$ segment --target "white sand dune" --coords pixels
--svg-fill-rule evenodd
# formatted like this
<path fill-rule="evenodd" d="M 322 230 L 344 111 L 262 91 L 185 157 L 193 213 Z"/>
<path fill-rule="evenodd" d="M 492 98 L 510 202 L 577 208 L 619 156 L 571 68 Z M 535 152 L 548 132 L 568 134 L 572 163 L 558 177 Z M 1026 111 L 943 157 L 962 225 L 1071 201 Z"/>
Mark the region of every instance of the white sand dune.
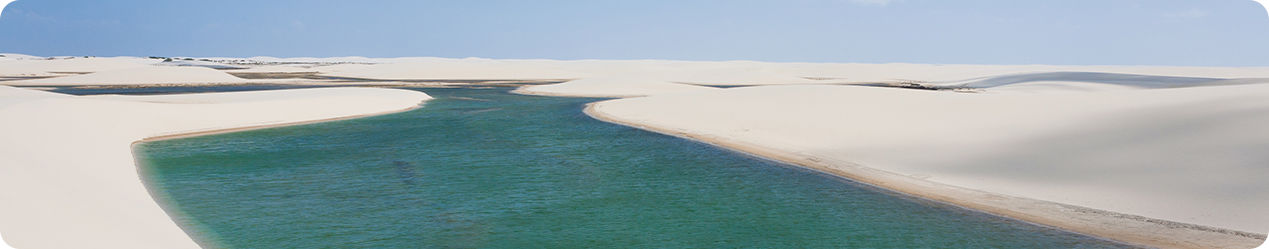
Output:
<path fill-rule="evenodd" d="M 879 64 L 833 63 L 788 63 L 763 67 L 765 72 L 809 78 L 833 78 L 862 83 L 899 80 L 937 82 L 962 81 L 971 79 L 1006 75 L 1061 72 L 1107 73 L 1161 76 L 1207 78 L 1263 78 L 1269 75 L 1269 68 L 1260 67 L 1244 68 L 1192 67 L 1139 66 L 1066 66 L 1044 65 L 944 65 L 899 63 Z"/>
<path fill-rule="evenodd" d="M 4 81 L 4 85 L 27 86 L 58 85 L 138 85 L 161 84 L 194 84 L 217 83 L 240 83 L 247 82 L 247 80 L 235 77 L 222 71 L 203 67 L 144 66 L 140 67 L 105 71 L 81 75 L 42 79 L 14 81 Z"/>
<path fill-rule="evenodd" d="M 325 58 L 307 57 L 281 58 L 265 56 L 258 56 L 256 57 L 245 58 L 248 60 L 267 62 L 281 62 L 300 63 L 343 62 L 374 62 L 377 60 L 370 58 L 357 56 L 341 57 L 329 57 Z"/>
<path fill-rule="evenodd" d="M 1022 83 L 1046 81 L 1056 81 L 1079 82 L 1110 84 L 1143 88 L 1170 88 L 1204 86 L 1211 82 L 1228 80 L 1223 78 L 1183 77 L 1110 73 L 1090 72 L 1045 72 L 1043 73 L 1033 73 L 1002 75 L 959 81 L 939 83 L 938 85 L 961 85 L 980 88 L 989 88 Z"/>
<path fill-rule="evenodd" d="M 717 68 L 713 69 L 683 70 L 645 72 L 623 74 L 618 77 L 651 79 L 678 83 L 702 85 L 727 86 L 764 85 L 805 84 L 824 84 L 825 82 L 794 76 L 763 72 L 753 68 Z"/>
<path fill-rule="evenodd" d="M 371 79 L 396 80 L 510 80 L 568 79 L 576 79 L 595 76 L 591 74 L 569 71 L 565 70 L 559 67 L 546 64 L 527 62 L 483 62 L 453 61 L 424 61 L 404 63 L 375 65 L 363 68 L 340 71 L 323 74 L 328 76 Z"/>
<path fill-rule="evenodd" d="M 1117 84 L 1099 83 L 1076 81 L 1031 81 L 1005 85 L 986 88 L 985 93 L 1027 94 L 1050 94 L 1073 93 L 1107 92 L 1112 91 L 1119 91 L 1142 90 L 1147 88 L 1143 87 Z"/>
<path fill-rule="evenodd" d="M 334 65 L 314 67 L 309 69 L 316 71 L 320 73 L 330 73 L 350 70 L 366 68 L 372 66 L 367 64 L 340 64 L 338 65 Z"/>
<path fill-rule="evenodd" d="M 24 54 L 10 53 L 0 53 L 0 57 L 18 60 L 19 59 L 23 60 L 40 59 L 44 59 L 44 57 L 33 56 Z"/>
<path fill-rule="evenodd" d="M 243 66 L 227 64 L 216 62 L 207 61 L 187 60 L 176 60 L 172 61 L 162 62 L 156 65 L 167 66 L 194 67 L 200 67 L 216 69 L 247 69 L 247 67 Z"/>
<path fill-rule="evenodd" d="M 0 206 L 0 233 L 10 245 L 19 248 L 196 248 L 200 247 L 176 225 L 154 200 L 140 180 L 130 147 L 134 141 L 156 136 L 315 121 L 396 111 L 414 107 L 431 97 L 416 91 L 369 88 L 330 88 L 276 91 L 155 96 L 71 96 L 0 86 L 0 136 L 5 139 L 0 145 L 0 198 L 6 203 Z"/>
<path fill-rule="evenodd" d="M 663 71 L 681 70 L 686 68 L 676 67 L 674 61 L 644 60 L 631 60 L 627 61 L 607 60 L 582 60 L 578 61 L 567 61 L 559 62 L 558 65 L 572 71 L 587 73 L 598 75 L 617 75 L 633 73 Z"/>
<path fill-rule="evenodd" d="M 145 60 L 136 60 L 105 58 L 76 58 L 74 59 L 38 60 L 18 60 L 0 61 L 0 76 L 38 76 L 57 75 L 57 73 L 89 73 L 112 70 L 144 67 L 148 67 Z"/>
<path fill-rule="evenodd" d="M 595 97 L 634 97 L 687 92 L 718 90 L 719 88 L 674 83 L 656 80 L 607 77 L 591 78 L 569 81 L 564 83 L 523 87 L 514 92 L 526 94 L 562 96 Z"/>
<path fill-rule="evenodd" d="M 593 105 L 593 113 L 611 120 L 720 143 L 754 152 L 769 151 L 793 161 L 848 175 L 864 173 L 859 166 L 884 171 L 900 177 L 871 183 L 919 193 L 925 181 L 978 190 L 1205 226 L 1259 233 L 1269 230 L 1269 217 L 1262 211 L 1269 207 L 1269 152 L 1269 101 L 1269 84 L 1036 95 L 1008 94 L 974 94 L 850 86 L 771 86 L 739 88 L 607 101 Z M 1158 243 L 1212 239 L 1183 232 L 1177 233 L 1138 229 L 1138 235 L 1115 235 L 1133 231 L 1107 231 L 1103 225 L 1080 224 L 1060 227 L 1138 243 L 1188 247 L 1192 245 Z M 1024 215 L 1031 206 L 994 207 L 1020 218 L 1044 223 L 1046 219 Z M 993 199 L 949 200 L 954 203 L 991 210 Z M 1261 241 L 1235 235 L 1229 243 L 1205 245 L 1244 245 Z M 1067 216 L 1073 214 L 1054 211 L 1047 216 Z"/>
<path fill-rule="evenodd" d="M 227 70 L 223 72 L 230 73 L 315 73 L 319 72 L 318 70 L 298 67 L 284 66 L 261 66 L 247 69 Z"/>

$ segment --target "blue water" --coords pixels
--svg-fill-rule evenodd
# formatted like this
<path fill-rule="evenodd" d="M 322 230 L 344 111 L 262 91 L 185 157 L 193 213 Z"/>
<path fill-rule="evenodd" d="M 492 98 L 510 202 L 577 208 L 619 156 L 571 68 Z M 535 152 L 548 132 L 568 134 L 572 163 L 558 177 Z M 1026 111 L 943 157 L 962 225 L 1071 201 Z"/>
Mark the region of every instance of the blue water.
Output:
<path fill-rule="evenodd" d="M 366 118 L 144 143 L 137 147 L 146 180 L 184 228 L 208 247 L 241 248 L 834 248 L 1116 248 L 1128 246 L 892 193 L 835 177 L 743 155 L 691 141 L 592 120 L 581 112 L 584 104 L 598 99 L 541 97 L 507 94 L 507 88 L 489 89 L 418 89 L 438 98 L 415 111 Z"/>

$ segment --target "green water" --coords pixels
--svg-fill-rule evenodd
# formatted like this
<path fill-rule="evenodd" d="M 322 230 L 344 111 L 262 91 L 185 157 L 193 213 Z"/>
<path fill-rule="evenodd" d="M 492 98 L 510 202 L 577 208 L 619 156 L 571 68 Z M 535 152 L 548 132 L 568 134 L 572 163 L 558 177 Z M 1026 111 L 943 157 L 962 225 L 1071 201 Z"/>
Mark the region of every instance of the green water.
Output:
<path fill-rule="evenodd" d="M 178 222 L 207 246 L 233 248 L 810 248 L 1116 248 L 1124 245 L 894 194 L 837 178 L 743 155 L 694 142 L 593 120 L 581 112 L 584 104 L 598 99 L 537 97 L 508 94 L 504 89 L 420 89 L 437 98 L 418 110 L 384 116 L 146 143 L 136 147 L 148 182 L 177 215 Z"/>

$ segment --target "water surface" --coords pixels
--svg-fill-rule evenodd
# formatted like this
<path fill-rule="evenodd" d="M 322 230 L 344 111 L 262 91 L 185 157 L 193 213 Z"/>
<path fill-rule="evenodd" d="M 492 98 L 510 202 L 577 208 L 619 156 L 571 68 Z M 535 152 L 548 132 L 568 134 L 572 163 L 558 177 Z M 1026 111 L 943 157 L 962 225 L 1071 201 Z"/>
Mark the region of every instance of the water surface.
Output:
<path fill-rule="evenodd" d="M 747 156 L 682 139 L 592 120 L 581 112 L 584 104 L 599 99 L 541 97 L 507 94 L 507 88 L 491 89 L 420 89 L 437 98 L 415 111 L 366 118 L 144 143 L 137 147 L 145 177 L 184 227 L 205 243 L 226 248 L 311 248 L 334 247 L 394 248 L 1001 248 L 1117 248 L 1123 245 L 887 192 L 835 177 Z"/>

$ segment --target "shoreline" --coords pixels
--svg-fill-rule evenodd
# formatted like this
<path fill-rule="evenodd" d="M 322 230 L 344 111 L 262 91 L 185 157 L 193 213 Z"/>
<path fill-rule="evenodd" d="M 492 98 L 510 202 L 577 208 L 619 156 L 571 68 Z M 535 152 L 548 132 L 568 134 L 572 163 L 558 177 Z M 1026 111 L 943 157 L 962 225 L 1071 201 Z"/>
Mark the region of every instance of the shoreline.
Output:
<path fill-rule="evenodd" d="M 587 103 L 583 113 L 597 120 L 701 142 L 726 149 L 781 162 L 845 178 L 864 184 L 899 193 L 1007 218 L 1128 244 L 1140 246 L 1171 248 L 1226 248 L 1249 245 L 1256 246 L 1265 241 L 1265 235 L 1233 230 L 1176 222 L 1034 199 L 1009 196 L 927 181 L 847 162 L 828 161 L 808 155 L 771 148 L 760 145 L 713 138 L 707 135 L 690 133 L 608 115 L 596 109 L 606 101 Z"/>
<path fill-rule="evenodd" d="M 216 245 L 215 241 L 210 241 L 206 238 L 195 236 L 185 223 L 181 222 L 176 219 L 180 215 L 178 208 L 172 207 L 170 203 L 159 199 L 161 190 L 154 186 L 148 177 L 149 173 L 137 154 L 136 146 L 143 143 L 221 134 L 281 127 L 301 125 L 361 118 L 407 112 L 424 107 L 426 100 L 412 107 L 399 110 L 326 119 L 284 123 L 249 126 L 201 131 L 184 132 L 168 135 L 151 136 L 134 141 L 129 145 L 129 151 L 134 162 L 134 166 L 140 180 L 151 198 L 178 227 L 196 244 L 203 248 L 223 248 Z"/>
<path fill-rule="evenodd" d="M 309 124 L 360 118 L 383 115 L 405 112 L 421 108 L 423 107 L 422 101 L 419 105 L 412 107 L 399 110 L 343 117 L 339 117 L 316 120 L 271 124 L 255 125 L 231 128 L 214 129 L 201 131 L 185 131 L 168 134 L 147 137 L 136 141 L 132 142 L 131 147 L 139 143 L 151 142 L 192 137 L 211 135 L 253 130 Z"/>

